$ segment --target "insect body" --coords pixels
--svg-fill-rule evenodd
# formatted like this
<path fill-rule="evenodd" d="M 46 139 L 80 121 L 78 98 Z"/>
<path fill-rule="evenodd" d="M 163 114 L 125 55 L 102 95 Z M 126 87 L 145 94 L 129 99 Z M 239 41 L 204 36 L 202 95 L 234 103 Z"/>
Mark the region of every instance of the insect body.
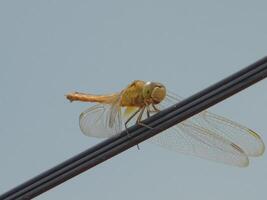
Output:
<path fill-rule="evenodd" d="M 211 160 L 242 167 L 247 166 L 249 162 L 248 157 L 262 155 L 265 149 L 264 143 L 258 134 L 250 129 L 228 119 L 212 113 L 208 111 L 204 111 L 151 138 L 150 142 L 174 151 L 196 156 Z M 160 110 L 168 107 L 182 100 L 178 96 L 167 91 L 165 87 L 161 83 L 153 82 L 145 82 L 137 79 L 120 92 L 107 95 L 95 95 L 76 92 L 65 95 L 71 101 L 95 102 L 97 104 L 82 112 L 80 116 L 80 126 L 81 130 L 85 135 L 94 137 L 103 138 L 110 137 L 121 132 L 123 123 L 126 126 L 129 122 L 133 121 L 141 125 L 146 126 L 141 120 Z M 122 110 L 125 113 L 122 115 Z"/>

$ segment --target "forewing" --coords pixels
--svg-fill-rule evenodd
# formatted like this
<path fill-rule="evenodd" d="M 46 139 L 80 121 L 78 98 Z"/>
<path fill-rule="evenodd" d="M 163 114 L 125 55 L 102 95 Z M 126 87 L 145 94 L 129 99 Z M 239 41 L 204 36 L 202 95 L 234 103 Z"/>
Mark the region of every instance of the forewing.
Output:
<path fill-rule="evenodd" d="M 107 138 L 117 134 L 122 130 L 122 126 L 121 115 L 120 107 L 116 104 L 108 105 L 110 104 L 98 104 L 92 107 L 91 107 L 80 114 L 79 122 L 81 131 L 86 135 L 91 137 L 102 138 Z"/>
<path fill-rule="evenodd" d="M 218 136 L 212 132 L 208 130 L 202 128 L 190 122 L 185 121 L 167 130 L 162 133 L 152 137 L 149 141 L 153 143 L 163 147 L 174 151 L 199 157 L 227 164 L 243 167 L 247 166 L 249 162 L 247 157 L 243 150 L 229 140 L 223 138 Z"/>
<path fill-rule="evenodd" d="M 210 112 L 206 111 L 207 112 L 203 112 L 201 116 L 197 119 L 198 123 L 201 126 L 213 131 L 232 141 L 234 143 L 241 147 L 248 156 L 258 156 L 262 155 L 265 149 L 264 143 L 263 142 L 259 135 L 250 129 L 237 123 L 225 118 Z"/>
<path fill-rule="evenodd" d="M 227 119 L 206 111 L 204 111 L 184 121 L 160 134 L 152 138 L 150 141 L 161 146 L 175 151 L 200 157 L 207 159 L 238 166 L 247 166 L 249 162 L 247 156 L 258 155 L 264 151 L 264 144 L 257 134 L 249 129 Z M 161 110 L 168 107 L 182 100 L 183 99 L 172 93 L 168 93 L 168 95 L 164 101 L 159 105 Z"/>
<path fill-rule="evenodd" d="M 265 147 L 263 142 L 259 135 L 250 129 L 244 126 L 230 120 L 224 117 L 220 116 L 208 111 L 204 111 L 190 118 L 187 122 L 190 122 L 196 124 L 202 128 L 207 129 L 211 131 L 215 134 L 219 136 L 223 137 L 231 141 L 243 149 L 245 153 L 249 156 L 258 156 L 264 153 Z M 166 99 L 163 103 L 163 107 L 167 107 L 176 103 L 182 99 L 173 93 L 169 92 L 168 91 L 168 95 Z"/>

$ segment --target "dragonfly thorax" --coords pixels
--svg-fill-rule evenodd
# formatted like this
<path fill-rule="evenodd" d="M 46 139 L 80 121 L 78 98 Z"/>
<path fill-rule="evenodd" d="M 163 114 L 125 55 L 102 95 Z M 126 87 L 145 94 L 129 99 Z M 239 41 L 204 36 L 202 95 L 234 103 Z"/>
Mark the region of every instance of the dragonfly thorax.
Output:
<path fill-rule="evenodd" d="M 162 84 L 154 82 L 146 82 L 139 80 L 134 80 L 128 87 L 123 90 L 122 96 L 120 104 L 121 106 L 132 107 L 130 106 L 137 107 L 143 107 L 152 104 L 157 104 L 159 103 L 165 98 L 166 94 L 166 89 Z"/>

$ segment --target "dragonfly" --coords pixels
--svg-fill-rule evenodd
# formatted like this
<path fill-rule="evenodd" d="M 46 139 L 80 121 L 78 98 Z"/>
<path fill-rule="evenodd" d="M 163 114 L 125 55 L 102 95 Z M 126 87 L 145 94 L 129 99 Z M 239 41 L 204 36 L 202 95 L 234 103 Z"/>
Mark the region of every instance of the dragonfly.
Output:
<path fill-rule="evenodd" d="M 152 137 L 147 141 L 173 151 L 206 159 L 240 167 L 245 167 L 249 165 L 249 157 L 257 157 L 263 154 L 265 149 L 264 143 L 260 136 L 252 130 L 238 123 L 206 110 L 166 130 L 162 133 Z M 77 101 L 97 103 L 80 114 L 79 121 L 81 132 L 87 136 L 99 138 L 108 138 L 120 133 L 124 127 L 127 131 L 128 126 L 135 123 L 145 127 L 152 128 L 141 122 L 146 118 L 182 100 L 179 96 L 167 90 L 163 84 L 156 82 L 145 81 L 139 80 L 135 80 L 122 90 L 118 92 L 105 95 L 99 95 L 77 92 L 73 92 L 66 95 L 66 97 L 70 102 Z"/>

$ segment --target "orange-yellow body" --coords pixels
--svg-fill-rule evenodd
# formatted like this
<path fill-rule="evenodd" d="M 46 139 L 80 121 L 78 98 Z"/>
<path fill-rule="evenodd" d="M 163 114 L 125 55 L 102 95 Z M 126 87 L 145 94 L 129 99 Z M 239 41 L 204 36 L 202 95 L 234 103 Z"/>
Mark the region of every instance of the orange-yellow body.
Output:
<path fill-rule="evenodd" d="M 151 104 L 156 104 L 158 103 L 165 98 L 166 93 L 165 88 L 164 86 L 158 83 L 146 82 L 139 80 L 135 80 L 137 81 L 134 81 L 123 90 L 121 92 L 108 95 L 95 95 L 76 92 L 68 94 L 66 96 L 70 101 L 74 101 L 95 102 L 107 104 L 111 104 L 116 101 L 118 100 L 121 107 L 144 107 Z"/>
<path fill-rule="evenodd" d="M 194 117 L 194 120 L 187 120 L 176 126 L 173 131 L 155 138 L 154 143 L 172 150 L 186 152 L 193 155 L 243 167 L 248 165 L 248 156 L 260 156 L 265 150 L 264 144 L 260 137 L 255 132 L 232 121 L 206 111 Z M 135 80 L 120 92 L 114 93 L 107 95 L 96 95 L 76 92 L 67 94 L 66 97 L 71 101 L 95 102 L 100 103 L 91 107 L 80 114 L 79 121 L 81 131 L 87 136 L 100 137 L 109 137 L 119 133 L 122 129 L 122 121 L 128 133 L 128 123 L 133 122 L 139 125 L 150 129 L 152 128 L 143 121 L 145 114 L 148 118 L 152 114 L 157 112 L 161 109 L 165 107 L 167 103 L 173 103 L 177 102 L 177 98 L 167 95 L 167 101 L 163 101 L 166 96 L 166 89 L 162 84 L 154 82 L 146 82 L 139 80 Z M 224 133 L 224 127 L 229 130 Z M 160 102 L 162 104 L 157 106 Z"/>
<path fill-rule="evenodd" d="M 144 98 L 142 94 L 142 93 L 144 86 L 145 82 L 143 81 L 134 81 L 134 82 L 130 84 L 127 88 L 122 91 L 122 94 L 120 104 L 123 108 L 125 106 L 128 107 L 133 107 L 131 106 L 137 107 L 141 107 L 145 105 Z"/>
<path fill-rule="evenodd" d="M 71 102 L 74 101 L 92 102 L 95 102 L 109 104 L 113 103 L 116 98 L 118 95 L 119 94 L 103 95 L 95 95 L 83 93 L 78 92 L 74 92 L 66 95 L 66 98 L 70 100 Z"/>

